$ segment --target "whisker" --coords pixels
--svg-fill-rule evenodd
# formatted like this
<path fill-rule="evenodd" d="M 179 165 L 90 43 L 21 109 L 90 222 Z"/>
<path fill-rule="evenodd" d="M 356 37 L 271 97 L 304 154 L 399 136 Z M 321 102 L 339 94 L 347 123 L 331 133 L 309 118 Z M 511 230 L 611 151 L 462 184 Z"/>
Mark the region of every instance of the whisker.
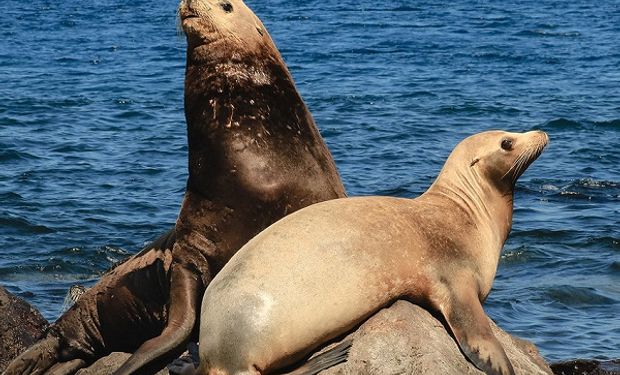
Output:
<path fill-rule="evenodd" d="M 527 156 L 521 159 L 517 168 L 514 174 L 513 179 L 516 180 L 517 176 L 520 176 L 527 167 L 528 163 L 531 159 L 531 152 L 527 152 Z"/>
<path fill-rule="evenodd" d="M 510 169 L 502 176 L 502 179 L 506 178 L 516 167 L 520 161 L 524 156 L 524 154 L 527 152 L 524 152 L 520 154 L 514 162 Z"/>

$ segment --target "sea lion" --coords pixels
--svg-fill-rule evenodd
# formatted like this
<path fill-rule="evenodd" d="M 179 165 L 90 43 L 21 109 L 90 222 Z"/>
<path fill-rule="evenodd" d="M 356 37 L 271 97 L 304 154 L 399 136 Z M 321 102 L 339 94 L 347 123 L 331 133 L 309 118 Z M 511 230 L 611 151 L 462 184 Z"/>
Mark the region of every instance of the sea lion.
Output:
<path fill-rule="evenodd" d="M 52 326 L 46 338 L 14 361 L 6 374 L 39 373 L 49 369 L 55 373 L 71 373 L 114 350 L 134 353 L 116 373 L 148 372 L 160 368 L 183 351 L 192 333 L 197 331 L 197 315 L 204 290 L 212 278 L 238 249 L 261 230 L 287 214 L 314 203 L 345 196 L 345 191 L 333 160 L 278 51 L 263 24 L 241 0 L 186 0 L 179 5 L 179 17 L 188 42 L 185 87 L 185 105 L 189 150 L 189 175 L 186 192 L 174 232 L 168 233 L 152 248 L 146 249 L 103 276 L 100 282 L 88 291 Z"/>
<path fill-rule="evenodd" d="M 495 276 L 501 249 L 511 229 L 514 183 L 523 172 L 540 154 L 549 140 L 544 132 L 513 133 L 490 131 L 468 137 L 454 149 L 433 185 L 418 198 L 368 197 L 344 198 L 316 204 L 298 211 L 276 222 L 246 244 L 211 282 L 203 298 L 200 332 L 200 359 L 199 374 L 261 374 L 272 373 L 302 358 L 318 346 L 347 332 L 377 311 L 397 299 L 406 299 L 441 313 L 463 352 L 475 366 L 489 374 L 513 374 L 514 370 L 503 349 L 492 333 L 481 304 L 488 295 Z"/>

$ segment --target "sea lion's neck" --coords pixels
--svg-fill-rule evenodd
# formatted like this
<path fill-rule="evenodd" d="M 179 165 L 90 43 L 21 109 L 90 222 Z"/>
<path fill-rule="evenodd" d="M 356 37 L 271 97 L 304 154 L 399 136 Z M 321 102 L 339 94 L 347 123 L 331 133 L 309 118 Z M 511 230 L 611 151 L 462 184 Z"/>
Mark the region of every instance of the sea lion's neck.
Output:
<path fill-rule="evenodd" d="M 446 173 L 442 172 L 435 182 L 419 199 L 428 202 L 436 207 L 436 211 L 449 216 L 444 219 L 452 228 L 448 228 L 456 231 L 467 230 L 477 240 L 470 242 L 471 247 L 459 249 L 473 258 L 485 260 L 479 270 L 480 284 L 479 296 L 483 301 L 490 291 L 498 265 L 501 251 L 510 231 L 512 222 L 512 196 L 504 196 L 474 172 L 470 172 L 471 168 L 467 168 L 465 173 L 452 170 Z"/>
<path fill-rule="evenodd" d="M 502 194 L 483 177 L 478 172 L 476 168 L 459 169 L 455 168 L 443 170 L 432 185 L 423 196 L 438 197 L 437 201 L 442 202 L 446 209 L 454 206 L 467 214 L 469 218 L 483 234 L 493 238 L 494 246 L 499 251 L 506 240 L 511 229 L 512 221 L 513 199 L 512 194 Z"/>
<path fill-rule="evenodd" d="M 272 54 L 258 58 L 250 56 L 238 56 L 228 59 L 215 59 L 207 63 L 192 63 L 188 60 L 185 79 L 185 109 L 188 131 L 233 130 L 244 124 L 259 123 L 264 126 L 274 127 L 285 126 L 286 122 L 272 117 L 293 115 L 290 119 L 305 118 L 308 113 L 306 108 L 298 94 L 288 71 L 279 57 Z"/>
<path fill-rule="evenodd" d="M 185 94 L 185 111 L 188 137 L 189 171 L 189 181 L 188 188 L 197 189 L 204 195 L 209 195 L 215 175 L 230 175 L 225 178 L 236 178 L 229 173 L 254 153 L 265 154 L 269 148 L 277 152 L 287 150 L 295 154 L 299 150 L 308 150 L 320 159 L 325 151 L 324 144 L 309 112 L 298 92 L 288 71 L 276 51 L 267 58 L 256 61 L 240 57 L 235 60 L 223 62 L 215 60 L 210 64 L 193 64 L 188 61 L 186 69 Z"/>

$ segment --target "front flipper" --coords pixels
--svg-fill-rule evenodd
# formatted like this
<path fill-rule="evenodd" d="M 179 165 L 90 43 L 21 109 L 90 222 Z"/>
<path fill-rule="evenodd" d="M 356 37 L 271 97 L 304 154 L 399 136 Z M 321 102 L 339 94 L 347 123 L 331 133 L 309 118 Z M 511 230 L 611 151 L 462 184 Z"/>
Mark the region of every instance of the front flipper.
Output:
<path fill-rule="evenodd" d="M 168 322 L 161 335 L 153 338 L 142 344 L 134 353 L 114 374 L 117 375 L 149 372 L 153 370 L 157 370 L 175 358 L 183 352 L 189 340 L 195 325 L 200 302 L 204 289 L 201 276 L 185 267 L 173 263 L 171 273 L 170 304 Z"/>
<path fill-rule="evenodd" d="M 475 366 L 489 375 L 515 375 L 514 370 L 503 348 L 493 334 L 487 318 L 476 292 L 476 288 L 466 284 L 453 287 L 448 293 L 448 297 L 439 304 L 439 308 L 447 322 L 462 351 Z"/>

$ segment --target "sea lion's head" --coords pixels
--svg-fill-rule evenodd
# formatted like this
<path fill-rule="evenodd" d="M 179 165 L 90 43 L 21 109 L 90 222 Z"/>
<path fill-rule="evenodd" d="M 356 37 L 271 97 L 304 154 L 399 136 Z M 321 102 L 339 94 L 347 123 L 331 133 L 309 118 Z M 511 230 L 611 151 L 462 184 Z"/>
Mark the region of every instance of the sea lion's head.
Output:
<path fill-rule="evenodd" d="M 271 39 L 263 24 L 241 0 L 181 0 L 178 10 L 181 26 L 187 38 L 188 48 L 188 59 L 193 60 L 233 59 L 242 59 L 246 56 L 239 56 L 239 51 L 244 51 L 245 54 L 257 54 L 267 45 L 271 45 Z M 211 48 L 211 43 L 218 46 Z"/>
<path fill-rule="evenodd" d="M 512 193 L 517 180 L 534 160 L 538 158 L 549 141 L 548 135 L 542 131 L 532 131 L 524 133 L 516 133 L 501 131 L 487 131 L 470 136 L 457 145 L 446 162 L 441 174 L 452 179 L 457 179 L 471 183 L 465 185 L 478 186 L 490 186 L 496 188 L 502 194 Z"/>

